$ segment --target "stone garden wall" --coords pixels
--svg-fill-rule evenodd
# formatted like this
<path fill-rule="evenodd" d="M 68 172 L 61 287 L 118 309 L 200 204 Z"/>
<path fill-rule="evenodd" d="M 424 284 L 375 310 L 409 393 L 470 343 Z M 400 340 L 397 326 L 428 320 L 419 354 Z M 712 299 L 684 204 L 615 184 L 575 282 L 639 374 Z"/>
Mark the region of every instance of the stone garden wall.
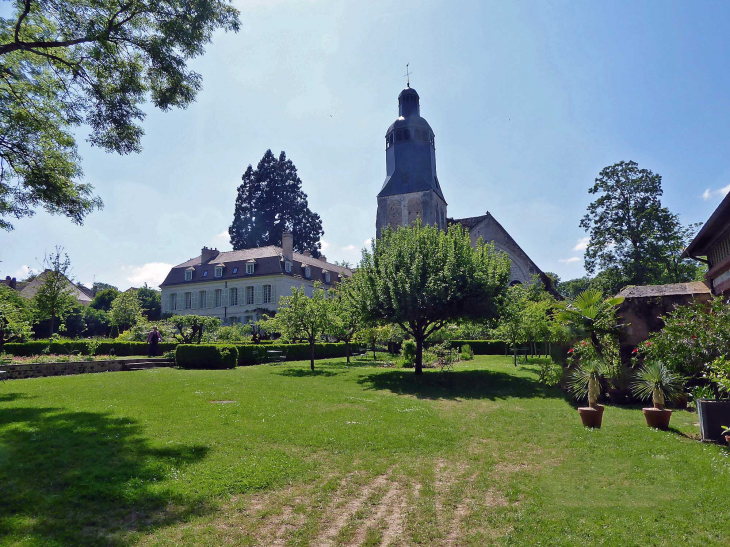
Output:
<path fill-rule="evenodd" d="M 4 379 L 19 379 L 81 374 L 88 373 L 111 372 L 129 370 L 129 364 L 140 361 L 131 359 L 121 360 L 116 360 L 44 363 L 24 364 L 12 364 L 0 365 L 0 369 L 6 372 L 0 376 Z"/>

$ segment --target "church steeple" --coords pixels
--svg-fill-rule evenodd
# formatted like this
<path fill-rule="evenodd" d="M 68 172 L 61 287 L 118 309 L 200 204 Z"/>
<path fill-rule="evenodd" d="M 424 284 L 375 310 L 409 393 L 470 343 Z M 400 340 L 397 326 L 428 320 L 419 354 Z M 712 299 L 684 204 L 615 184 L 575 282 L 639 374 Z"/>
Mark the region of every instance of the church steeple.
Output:
<path fill-rule="evenodd" d="M 376 227 L 378 235 L 387 224 L 392 227 L 409 224 L 419 216 L 425 224 L 435 224 L 442 229 L 446 229 L 446 203 L 436 173 L 435 146 L 435 136 L 428 122 L 420 116 L 420 96 L 409 84 L 398 96 L 399 116 L 386 132 L 386 177 L 378 197 L 378 212 Z M 400 209 L 396 206 L 401 203 Z"/>

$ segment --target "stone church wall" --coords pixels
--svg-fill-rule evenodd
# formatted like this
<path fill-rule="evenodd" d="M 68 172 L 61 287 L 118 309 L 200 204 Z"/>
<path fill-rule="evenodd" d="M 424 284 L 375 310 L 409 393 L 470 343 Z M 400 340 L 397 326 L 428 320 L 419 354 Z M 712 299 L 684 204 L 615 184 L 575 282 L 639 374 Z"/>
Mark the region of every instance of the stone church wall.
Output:
<path fill-rule="evenodd" d="M 422 218 L 424 224 L 435 225 L 444 230 L 446 226 L 446 204 L 432 191 L 425 191 L 379 197 L 376 221 L 376 230 L 378 237 L 386 225 L 394 229 L 398 226 L 407 226 L 414 222 L 418 217 Z"/>

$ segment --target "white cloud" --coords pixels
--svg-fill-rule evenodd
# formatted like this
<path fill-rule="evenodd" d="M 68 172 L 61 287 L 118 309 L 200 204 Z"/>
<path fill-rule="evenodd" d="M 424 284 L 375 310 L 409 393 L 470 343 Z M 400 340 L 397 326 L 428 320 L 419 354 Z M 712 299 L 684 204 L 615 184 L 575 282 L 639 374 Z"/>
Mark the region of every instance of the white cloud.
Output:
<path fill-rule="evenodd" d="M 573 250 L 578 251 L 586 250 L 588 245 L 590 241 L 590 237 L 586 236 L 578 240 L 576 244 L 573 248 Z"/>
<path fill-rule="evenodd" d="M 160 262 L 152 262 L 139 266 L 123 266 L 122 269 L 126 276 L 126 280 L 136 287 L 142 286 L 146 283 L 150 286 L 157 287 L 166 277 L 173 265 Z"/>
<path fill-rule="evenodd" d="M 19 280 L 25 279 L 30 273 L 32 271 L 30 267 L 26 265 L 22 265 L 21 267 L 14 272 L 10 277 L 14 277 Z"/>
<path fill-rule="evenodd" d="M 580 261 L 581 259 L 578 257 L 570 257 L 572 258 L 563 259 L 559 259 L 559 262 L 564 263 L 575 263 Z"/>
<path fill-rule="evenodd" d="M 343 250 L 348 251 L 353 251 L 357 250 L 356 246 L 351 244 L 351 245 L 346 246 L 342 248 Z"/>
<path fill-rule="evenodd" d="M 714 190 L 706 189 L 702 195 L 702 197 L 705 201 L 709 201 L 711 199 L 716 197 L 718 198 L 722 198 L 730 193 L 730 183 L 728 185 L 718 189 Z"/>
<path fill-rule="evenodd" d="M 327 241 L 323 239 L 320 240 L 321 246 L 321 250 L 324 254 L 331 246 L 331 244 Z"/>
<path fill-rule="evenodd" d="M 370 247 L 372 243 L 372 239 L 371 238 L 364 240 L 364 244 L 366 247 Z"/>

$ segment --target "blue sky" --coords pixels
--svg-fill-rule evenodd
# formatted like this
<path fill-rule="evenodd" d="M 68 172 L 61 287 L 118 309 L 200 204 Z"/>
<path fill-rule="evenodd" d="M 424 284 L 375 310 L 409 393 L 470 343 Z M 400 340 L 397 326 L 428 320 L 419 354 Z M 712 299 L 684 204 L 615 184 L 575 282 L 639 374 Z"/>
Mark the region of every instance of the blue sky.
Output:
<path fill-rule="evenodd" d="M 16 231 L 0 233 L 0 274 L 21 276 L 27 268 L 38 269 L 42 256 L 57 244 L 66 247 L 77 280 L 110 282 L 122 288 L 159 283 L 170 266 L 198 255 L 203 244 L 229 250 L 228 233 L 239 179 L 249 163 L 256 164 L 266 150 L 284 151 L 297 167 L 312 209 L 321 215 L 325 232 L 323 246 L 328 259 L 357 261 L 361 247 L 374 233 L 376 197 L 385 176 L 384 132 L 397 116 L 397 95 L 405 84 L 405 64 L 410 61 L 412 85 L 421 95 L 421 111 L 436 133 L 438 173 L 451 217 L 477 216 L 489 210 L 543 270 L 557 272 L 564 280 L 583 275 L 581 242 L 586 235 L 578 226 L 591 197 L 586 191 L 603 166 L 629 159 L 664 176 L 664 203 L 687 223 L 706 220 L 730 187 L 730 116 L 727 27 L 730 4 L 721 2 L 518 2 L 353 2 L 255 0 L 238 3 L 242 24 L 239 34 L 218 34 L 203 56 L 191 64 L 205 78 L 197 102 L 187 109 L 163 113 L 148 107 L 142 154 L 120 157 L 87 146 L 83 128 L 78 132 L 86 179 L 104 200 L 105 210 L 93 213 L 82 227 L 44 213 L 15 222 Z"/>

